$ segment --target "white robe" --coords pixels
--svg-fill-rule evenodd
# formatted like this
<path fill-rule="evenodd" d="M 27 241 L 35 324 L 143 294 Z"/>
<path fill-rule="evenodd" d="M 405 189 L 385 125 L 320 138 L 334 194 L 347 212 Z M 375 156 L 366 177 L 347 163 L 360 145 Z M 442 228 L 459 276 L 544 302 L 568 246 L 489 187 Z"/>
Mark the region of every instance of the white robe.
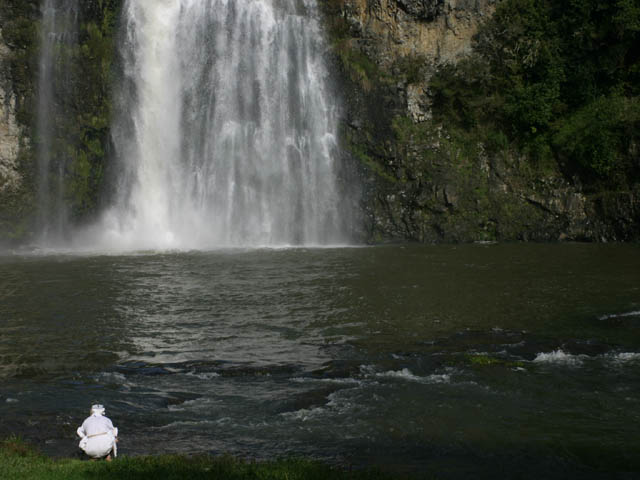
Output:
<path fill-rule="evenodd" d="M 81 427 L 77 428 L 77 433 L 81 438 L 79 446 L 87 455 L 93 458 L 101 458 L 106 456 L 113 452 L 114 456 L 117 456 L 116 438 L 118 434 L 118 430 L 113 425 L 110 419 L 99 414 L 93 414 L 84 421 Z"/>

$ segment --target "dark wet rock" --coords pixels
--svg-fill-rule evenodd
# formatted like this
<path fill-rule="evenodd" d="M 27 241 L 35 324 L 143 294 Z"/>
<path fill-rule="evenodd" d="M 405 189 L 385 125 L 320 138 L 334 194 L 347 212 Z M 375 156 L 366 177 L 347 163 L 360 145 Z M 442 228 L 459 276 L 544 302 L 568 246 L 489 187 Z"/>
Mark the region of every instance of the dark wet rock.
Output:
<path fill-rule="evenodd" d="M 120 365 L 116 367 L 116 372 L 126 375 L 168 375 L 172 372 L 163 366 L 147 364 L 143 362 L 131 362 L 126 364 Z"/>
<path fill-rule="evenodd" d="M 443 12 L 445 4 L 445 0 L 396 0 L 401 9 L 421 20 L 432 20 Z"/>
<path fill-rule="evenodd" d="M 403 10 L 419 19 L 430 20 L 434 19 L 437 15 L 441 14 L 445 4 L 445 0 L 395 0 Z"/>

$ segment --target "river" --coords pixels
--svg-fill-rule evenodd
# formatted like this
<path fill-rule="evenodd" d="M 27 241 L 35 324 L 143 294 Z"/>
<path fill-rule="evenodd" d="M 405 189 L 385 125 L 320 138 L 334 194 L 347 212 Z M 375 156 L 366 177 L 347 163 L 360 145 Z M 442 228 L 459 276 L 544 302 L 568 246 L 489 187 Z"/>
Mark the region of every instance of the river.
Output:
<path fill-rule="evenodd" d="M 227 453 L 256 459 L 303 455 L 346 466 L 375 466 L 399 472 L 430 472 L 439 478 L 632 478 L 640 473 L 640 247 L 636 245 L 516 244 L 512 245 L 388 246 L 355 248 L 219 250 L 204 252 L 142 252 L 134 254 L 6 253 L 0 256 L 0 436 L 18 433 L 54 457 L 75 455 L 77 441 L 73 435 L 94 402 L 102 402 L 121 433 L 120 454 L 130 455 L 183 452 Z"/>

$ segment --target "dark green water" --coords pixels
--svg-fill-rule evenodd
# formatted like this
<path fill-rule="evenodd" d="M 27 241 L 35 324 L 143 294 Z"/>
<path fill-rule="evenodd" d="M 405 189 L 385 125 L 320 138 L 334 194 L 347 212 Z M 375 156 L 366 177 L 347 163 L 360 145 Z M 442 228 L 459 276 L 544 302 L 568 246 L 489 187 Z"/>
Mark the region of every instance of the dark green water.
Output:
<path fill-rule="evenodd" d="M 572 245 L 491 245 L 267 250 L 92 256 L 7 254 L 0 257 L 0 436 L 18 432 L 53 455 L 72 455 L 76 447 L 74 433 L 92 402 L 100 401 L 121 431 L 120 452 L 126 454 L 205 451 L 261 458 L 288 455 L 307 455 L 345 464 L 378 465 L 394 471 L 433 472 L 440 478 L 638 478 L 640 468 L 640 247 L 631 245 Z"/>

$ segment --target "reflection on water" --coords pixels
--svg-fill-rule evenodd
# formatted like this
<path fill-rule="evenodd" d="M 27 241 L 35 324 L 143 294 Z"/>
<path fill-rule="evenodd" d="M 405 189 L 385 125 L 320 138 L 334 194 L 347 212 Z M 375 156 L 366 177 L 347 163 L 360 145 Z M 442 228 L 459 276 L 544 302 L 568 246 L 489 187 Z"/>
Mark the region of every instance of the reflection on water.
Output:
<path fill-rule="evenodd" d="M 601 477 L 605 472 L 640 472 L 638 422 L 640 415 L 640 251 L 637 246 L 563 245 L 462 246 L 265 250 L 143 254 L 126 256 L 6 255 L 0 258 L 0 436 L 18 431 L 51 454 L 68 455 L 75 451 L 74 431 L 91 402 L 101 401 L 123 433 L 121 451 L 128 454 L 193 451 L 224 452 L 259 458 L 292 454 L 307 455 L 350 464 L 376 464 L 392 469 L 439 472 L 443 478 L 504 475 L 531 478 Z"/>

